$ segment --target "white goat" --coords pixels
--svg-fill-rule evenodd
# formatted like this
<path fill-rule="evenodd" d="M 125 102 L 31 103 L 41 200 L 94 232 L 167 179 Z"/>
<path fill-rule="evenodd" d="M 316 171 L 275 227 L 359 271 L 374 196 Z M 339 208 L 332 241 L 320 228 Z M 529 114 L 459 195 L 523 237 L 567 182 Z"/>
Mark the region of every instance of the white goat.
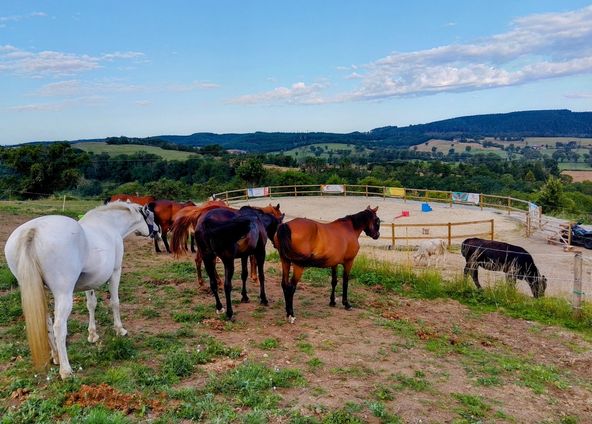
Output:
<path fill-rule="evenodd" d="M 416 252 L 413 256 L 415 264 L 419 265 L 424 258 L 428 267 L 430 264 L 430 257 L 435 256 L 436 264 L 439 264 L 441 258 L 445 255 L 447 247 L 446 241 L 439 239 L 430 239 L 421 241 Z"/>

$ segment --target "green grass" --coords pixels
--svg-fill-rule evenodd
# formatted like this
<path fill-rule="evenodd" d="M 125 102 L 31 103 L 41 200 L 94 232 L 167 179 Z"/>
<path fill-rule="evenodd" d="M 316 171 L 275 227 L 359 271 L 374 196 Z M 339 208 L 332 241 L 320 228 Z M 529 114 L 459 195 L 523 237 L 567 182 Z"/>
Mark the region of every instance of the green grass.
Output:
<path fill-rule="evenodd" d="M 264 350 L 272 350 L 277 348 L 281 345 L 280 344 L 279 340 L 275 338 L 267 338 L 260 343 L 259 342 L 258 347 Z"/>
<path fill-rule="evenodd" d="M 127 154 L 128 155 L 142 152 L 156 155 L 165 160 L 174 160 L 183 161 L 197 154 L 193 153 L 173 150 L 167 150 L 154 146 L 129 144 L 117 145 L 111 145 L 104 142 L 82 142 L 80 143 L 73 144 L 73 147 L 96 154 L 106 153 L 112 156 L 123 154 Z"/>
<path fill-rule="evenodd" d="M 65 203 L 63 197 L 55 196 L 38 200 L 16 201 L 18 200 L 6 200 L 0 201 L 0 213 L 12 215 L 25 215 L 36 216 L 56 214 L 59 215 L 65 215 L 77 219 L 79 215 L 86 213 L 89 210 L 98 206 L 102 205 L 102 201 L 98 199 L 94 200 L 83 200 L 75 199 L 71 197 L 67 197 Z"/>
<path fill-rule="evenodd" d="M 582 307 L 582 313 L 579 319 L 574 317 L 572 308 L 567 299 L 548 296 L 536 299 L 518 292 L 514 286 L 505 284 L 497 284 L 480 291 L 476 289 L 472 281 L 465 279 L 444 280 L 439 273 L 432 271 L 414 272 L 412 268 L 359 256 L 356 261 L 352 273 L 353 277 L 363 284 L 373 286 L 378 284 L 402 296 L 425 299 L 446 298 L 451 298 L 471 307 L 474 311 L 481 312 L 499 311 L 513 317 L 535 321 L 550 325 L 557 325 L 581 332 L 588 337 L 592 337 L 592 303 L 585 302 Z"/>

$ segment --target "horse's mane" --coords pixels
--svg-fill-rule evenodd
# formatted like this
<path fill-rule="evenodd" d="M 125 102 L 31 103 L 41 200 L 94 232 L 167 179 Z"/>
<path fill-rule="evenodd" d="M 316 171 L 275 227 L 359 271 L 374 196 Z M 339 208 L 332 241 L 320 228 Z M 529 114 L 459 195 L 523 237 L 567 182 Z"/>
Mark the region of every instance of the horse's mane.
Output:
<path fill-rule="evenodd" d="M 90 210 L 84 216 L 91 216 L 97 213 L 100 213 L 112 210 L 125 210 L 133 213 L 134 207 L 138 206 L 137 204 L 128 202 L 118 201 L 114 201 Z"/>
<path fill-rule="evenodd" d="M 374 213 L 370 209 L 366 209 L 362 211 L 355 214 L 345 216 L 345 217 L 337 219 L 336 221 L 351 221 L 354 228 L 357 229 L 364 227 L 367 223 Z"/>

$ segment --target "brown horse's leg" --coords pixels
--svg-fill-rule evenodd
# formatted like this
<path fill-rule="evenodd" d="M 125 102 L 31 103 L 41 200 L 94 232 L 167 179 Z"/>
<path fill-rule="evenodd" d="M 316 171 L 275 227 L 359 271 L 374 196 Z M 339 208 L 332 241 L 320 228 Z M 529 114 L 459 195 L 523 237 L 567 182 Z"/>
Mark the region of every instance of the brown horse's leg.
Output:
<path fill-rule="evenodd" d="M 337 283 L 337 266 L 335 266 L 331 268 L 332 272 L 332 278 L 331 282 L 332 288 L 330 299 L 330 304 L 328 304 L 332 307 L 336 306 L 335 297 L 335 291 Z"/>
<path fill-rule="evenodd" d="M 258 262 L 254 254 L 249 257 L 250 260 L 251 278 L 253 284 L 256 284 L 258 281 L 257 269 L 258 267 Z"/>
<path fill-rule="evenodd" d="M 158 242 L 158 235 L 155 235 L 154 238 L 154 244 L 156 253 L 161 253 L 161 251 Z"/>
<path fill-rule="evenodd" d="M 198 249 L 195 253 L 195 257 L 194 259 L 196 267 L 198 285 L 202 287 L 205 283 L 204 279 L 203 279 L 201 267 L 202 263 L 202 258 L 201 254 Z"/>
<path fill-rule="evenodd" d="M 224 289 L 226 301 L 226 315 L 229 320 L 233 320 L 233 311 L 231 299 L 232 283 L 232 279 L 234 272 L 234 257 L 227 258 L 221 258 L 224 265 L 225 275 L 224 285 Z"/>
<path fill-rule="evenodd" d="M 255 261 L 258 269 L 258 273 L 260 289 L 260 303 L 266 306 L 269 304 L 268 300 L 266 296 L 265 287 L 264 265 L 265 259 L 265 251 L 263 247 L 262 251 L 256 254 Z M 253 262 L 250 263 L 253 264 Z"/>
<path fill-rule="evenodd" d="M 247 303 L 249 302 L 249 298 L 247 294 L 246 283 L 248 276 L 247 262 L 248 258 L 246 256 L 241 258 L 241 275 L 242 287 L 241 296 L 242 294 L 241 302 L 243 303 Z"/>
<path fill-rule="evenodd" d="M 290 323 L 295 323 L 295 317 L 293 307 L 293 302 L 294 294 L 296 290 L 297 284 L 301 277 L 304 270 L 304 268 L 298 265 L 294 264 L 292 276 L 289 282 L 282 280 L 282 288 L 283 288 L 286 306 L 287 318 Z"/>
<path fill-rule="evenodd" d="M 351 306 L 349 302 L 348 301 L 348 284 L 349 276 L 353 263 L 353 261 L 348 262 L 344 263 L 343 268 L 344 266 L 343 275 L 343 286 L 342 303 L 344 306 L 346 310 L 350 310 Z"/>
<path fill-rule="evenodd" d="M 195 239 L 193 234 L 190 234 L 189 238 L 190 240 L 190 244 L 191 252 L 194 253 L 196 252 L 196 246 Z"/>
<path fill-rule="evenodd" d="M 204 266 L 210 280 L 210 287 L 215 298 L 216 306 L 216 313 L 219 314 L 224 313 L 224 309 L 219 297 L 218 292 L 217 276 L 215 266 L 216 255 L 211 255 L 204 256 L 203 259 Z"/>

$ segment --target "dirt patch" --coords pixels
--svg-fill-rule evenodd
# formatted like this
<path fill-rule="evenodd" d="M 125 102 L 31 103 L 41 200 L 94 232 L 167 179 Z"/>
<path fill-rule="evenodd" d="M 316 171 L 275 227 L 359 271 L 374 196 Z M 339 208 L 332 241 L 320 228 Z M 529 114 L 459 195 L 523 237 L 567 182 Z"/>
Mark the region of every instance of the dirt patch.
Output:
<path fill-rule="evenodd" d="M 565 170 L 560 173 L 571 176 L 574 182 L 592 181 L 592 170 L 590 171 L 569 170 Z"/>
<path fill-rule="evenodd" d="M 149 407 L 155 415 L 163 411 L 163 406 L 160 400 L 142 398 L 139 394 L 125 394 L 118 391 L 112 387 L 104 383 L 96 386 L 82 385 L 81 389 L 69 395 L 65 403 L 68 406 L 77 405 L 86 408 L 100 405 L 112 410 L 116 410 L 128 414 L 140 411 L 145 407 Z"/>

